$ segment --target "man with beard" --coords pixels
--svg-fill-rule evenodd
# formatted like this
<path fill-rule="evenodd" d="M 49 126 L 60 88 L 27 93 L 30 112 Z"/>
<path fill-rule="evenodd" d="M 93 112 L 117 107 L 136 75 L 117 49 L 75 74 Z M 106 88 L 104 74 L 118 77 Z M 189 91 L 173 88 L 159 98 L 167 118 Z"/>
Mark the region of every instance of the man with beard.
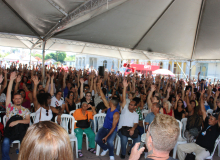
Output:
<path fill-rule="evenodd" d="M 9 83 L 7 91 L 6 104 L 6 123 L 12 116 L 17 115 L 21 116 L 24 119 L 22 120 L 18 120 L 14 121 L 9 124 L 9 127 L 13 127 L 20 123 L 25 124 L 29 124 L 30 122 L 30 113 L 28 109 L 21 106 L 23 100 L 22 96 L 18 93 L 15 93 L 13 96 L 13 105 L 11 102 L 11 93 L 13 82 L 16 78 L 17 77 L 15 72 L 12 72 L 11 74 Z M 15 140 L 14 139 L 10 139 L 6 137 L 5 137 L 2 144 L 2 160 L 10 160 L 9 153 L 11 143 Z"/>

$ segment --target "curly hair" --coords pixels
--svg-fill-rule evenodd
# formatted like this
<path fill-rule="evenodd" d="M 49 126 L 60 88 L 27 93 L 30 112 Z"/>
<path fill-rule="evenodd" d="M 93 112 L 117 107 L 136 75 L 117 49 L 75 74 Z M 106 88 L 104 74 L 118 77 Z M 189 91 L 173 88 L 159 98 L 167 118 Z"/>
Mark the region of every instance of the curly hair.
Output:
<path fill-rule="evenodd" d="M 51 98 L 51 97 L 50 93 L 39 93 L 37 96 L 37 100 L 40 105 L 43 106 L 48 106 L 49 105 L 47 101 L 47 100 Z"/>

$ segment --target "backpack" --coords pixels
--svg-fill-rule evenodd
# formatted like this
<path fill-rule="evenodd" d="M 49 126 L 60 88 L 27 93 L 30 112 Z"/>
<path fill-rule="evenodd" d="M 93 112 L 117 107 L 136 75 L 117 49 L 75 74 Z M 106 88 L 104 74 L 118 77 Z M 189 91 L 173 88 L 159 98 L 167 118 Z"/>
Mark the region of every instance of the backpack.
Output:
<path fill-rule="evenodd" d="M 15 115 L 11 117 L 8 121 L 5 128 L 4 135 L 6 137 L 12 140 L 20 140 L 20 142 L 22 141 L 24 137 L 29 126 L 29 124 L 24 124 L 20 123 L 12 127 L 9 127 L 9 124 L 14 121 L 20 120 L 24 120 L 23 119 L 22 117 L 18 115 Z"/>

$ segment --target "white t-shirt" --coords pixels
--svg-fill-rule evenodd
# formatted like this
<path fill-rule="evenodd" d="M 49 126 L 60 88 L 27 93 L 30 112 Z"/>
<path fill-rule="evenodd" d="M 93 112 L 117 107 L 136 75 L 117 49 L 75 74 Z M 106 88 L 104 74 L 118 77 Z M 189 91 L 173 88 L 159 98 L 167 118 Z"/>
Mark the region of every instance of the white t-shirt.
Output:
<path fill-rule="evenodd" d="M 134 111 L 133 113 L 129 111 L 128 106 L 127 104 L 126 104 L 123 109 L 122 111 L 121 109 L 121 113 L 118 126 L 118 130 L 122 128 L 122 126 L 124 126 L 133 127 L 134 125 L 134 123 L 138 123 L 139 121 L 139 115 Z"/>
<path fill-rule="evenodd" d="M 64 105 L 64 100 L 62 98 L 59 100 L 57 100 L 55 96 L 53 97 L 52 97 L 51 101 L 51 105 L 50 106 L 54 107 L 58 107 L 59 105 L 61 108 L 63 103 Z"/>

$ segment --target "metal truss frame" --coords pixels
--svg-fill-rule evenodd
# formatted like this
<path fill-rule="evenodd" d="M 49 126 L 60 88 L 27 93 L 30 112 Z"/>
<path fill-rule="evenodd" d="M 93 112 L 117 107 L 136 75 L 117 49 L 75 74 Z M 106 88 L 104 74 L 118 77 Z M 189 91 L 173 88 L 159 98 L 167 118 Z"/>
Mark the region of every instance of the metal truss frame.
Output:
<path fill-rule="evenodd" d="M 89 0 L 85 2 L 81 5 L 72 11 L 67 15 L 57 4 L 51 0 L 49 0 L 51 4 L 65 15 L 66 15 L 66 16 L 59 21 L 44 37 L 44 38 L 42 39 L 47 40 L 53 36 L 56 33 L 64 29 L 66 25 L 75 20 L 86 14 L 87 14 L 92 11 L 98 8 L 103 6 L 104 5 L 108 5 L 109 1 L 110 2 L 114 0 Z"/>

